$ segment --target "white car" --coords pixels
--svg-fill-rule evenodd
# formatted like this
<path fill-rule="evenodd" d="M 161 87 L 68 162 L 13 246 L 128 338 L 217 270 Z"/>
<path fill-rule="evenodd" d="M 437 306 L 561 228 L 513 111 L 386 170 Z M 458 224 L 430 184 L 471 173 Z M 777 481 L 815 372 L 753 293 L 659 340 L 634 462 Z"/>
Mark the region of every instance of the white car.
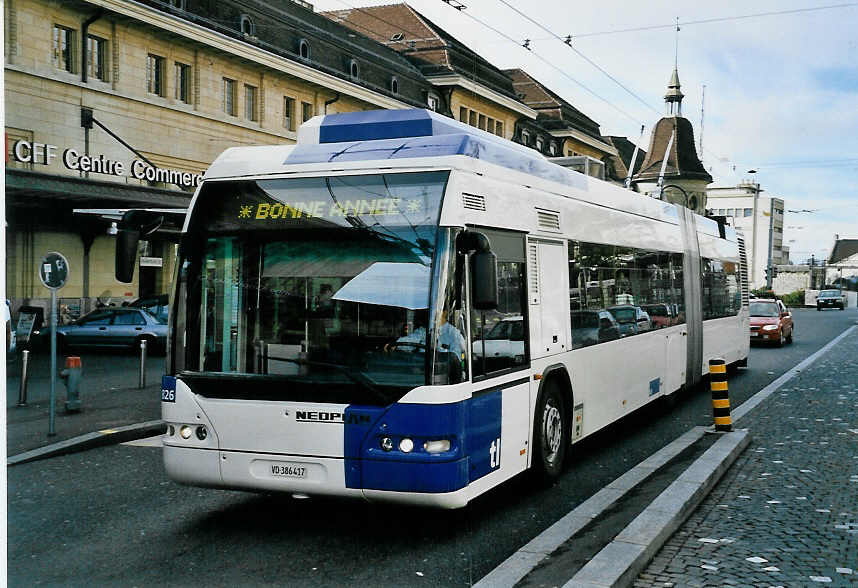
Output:
<path fill-rule="evenodd" d="M 483 339 L 478 339 L 472 342 L 472 351 L 475 358 L 482 357 L 485 348 L 485 358 L 489 360 L 512 359 L 514 364 L 523 363 L 525 350 L 524 333 L 524 322 L 522 317 L 518 316 L 503 319 L 490 329 Z"/>

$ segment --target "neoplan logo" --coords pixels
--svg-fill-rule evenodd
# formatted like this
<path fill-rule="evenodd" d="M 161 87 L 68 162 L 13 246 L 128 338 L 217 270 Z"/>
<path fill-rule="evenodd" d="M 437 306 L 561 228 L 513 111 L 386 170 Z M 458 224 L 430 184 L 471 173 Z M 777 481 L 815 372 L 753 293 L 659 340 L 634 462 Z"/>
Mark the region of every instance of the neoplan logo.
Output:
<path fill-rule="evenodd" d="M 314 411 L 296 411 L 296 422 L 310 422 L 340 424 L 370 424 L 371 420 L 369 415 L 353 413 L 346 415 L 344 413 L 336 412 Z"/>

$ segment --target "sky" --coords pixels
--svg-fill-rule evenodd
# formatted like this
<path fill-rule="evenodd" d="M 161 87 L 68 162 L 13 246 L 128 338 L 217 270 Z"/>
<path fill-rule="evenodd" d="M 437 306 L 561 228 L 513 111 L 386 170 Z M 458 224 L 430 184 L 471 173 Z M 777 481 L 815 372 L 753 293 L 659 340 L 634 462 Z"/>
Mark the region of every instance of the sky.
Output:
<path fill-rule="evenodd" d="M 715 180 L 711 186 L 732 186 L 742 181 L 758 182 L 764 194 L 783 198 L 786 210 L 783 240 L 794 263 L 829 254 L 836 238 L 858 238 L 858 32 L 858 1 L 779 0 L 692 2 L 602 0 L 592 3 L 551 0 L 450 0 L 466 9 L 458 10 L 441 0 L 409 0 L 412 7 L 499 68 L 520 67 L 600 124 L 602 135 L 623 135 L 647 148 L 651 129 L 665 113 L 663 97 L 676 59 L 683 93 L 682 113 L 693 123 L 699 156 Z M 392 3 L 396 0 L 315 0 L 315 10 L 337 10 Z M 572 48 L 561 41 L 572 34 Z M 643 141 L 639 141 L 641 124 L 646 126 Z M 702 129 L 703 151 L 698 148 Z M 522 46 L 529 39 L 530 51 Z"/>

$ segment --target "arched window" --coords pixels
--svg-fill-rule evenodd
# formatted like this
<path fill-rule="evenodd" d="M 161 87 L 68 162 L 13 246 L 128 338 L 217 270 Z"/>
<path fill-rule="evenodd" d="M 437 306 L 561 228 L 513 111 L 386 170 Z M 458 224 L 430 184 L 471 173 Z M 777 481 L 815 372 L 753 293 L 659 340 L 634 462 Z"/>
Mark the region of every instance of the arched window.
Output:
<path fill-rule="evenodd" d="M 353 59 L 349 63 L 349 73 L 352 78 L 359 78 L 359 65 L 357 61 Z"/>
<path fill-rule="evenodd" d="M 310 59 L 310 48 L 309 43 L 304 39 L 299 40 L 299 56 L 304 59 Z"/>
<path fill-rule="evenodd" d="M 240 28 L 242 33 L 246 35 L 255 35 L 255 26 L 251 18 L 248 15 L 244 14 L 240 18 Z"/>
<path fill-rule="evenodd" d="M 398 42 L 403 40 L 405 35 L 401 32 L 397 32 L 392 35 L 390 40 L 394 42 Z"/>
<path fill-rule="evenodd" d="M 398 80 L 394 75 L 392 78 L 391 76 L 390 87 L 391 91 L 394 95 L 399 93 L 399 84 Z"/>

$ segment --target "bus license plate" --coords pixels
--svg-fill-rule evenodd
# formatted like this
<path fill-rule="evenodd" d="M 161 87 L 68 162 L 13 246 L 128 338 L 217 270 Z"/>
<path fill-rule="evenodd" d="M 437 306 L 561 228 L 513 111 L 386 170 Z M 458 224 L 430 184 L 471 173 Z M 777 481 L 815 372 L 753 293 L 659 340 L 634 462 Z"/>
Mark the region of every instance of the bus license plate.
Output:
<path fill-rule="evenodd" d="M 297 464 L 281 463 L 279 464 L 271 464 L 270 469 L 272 475 L 276 477 L 302 478 L 306 478 L 307 472 L 307 467 Z"/>

